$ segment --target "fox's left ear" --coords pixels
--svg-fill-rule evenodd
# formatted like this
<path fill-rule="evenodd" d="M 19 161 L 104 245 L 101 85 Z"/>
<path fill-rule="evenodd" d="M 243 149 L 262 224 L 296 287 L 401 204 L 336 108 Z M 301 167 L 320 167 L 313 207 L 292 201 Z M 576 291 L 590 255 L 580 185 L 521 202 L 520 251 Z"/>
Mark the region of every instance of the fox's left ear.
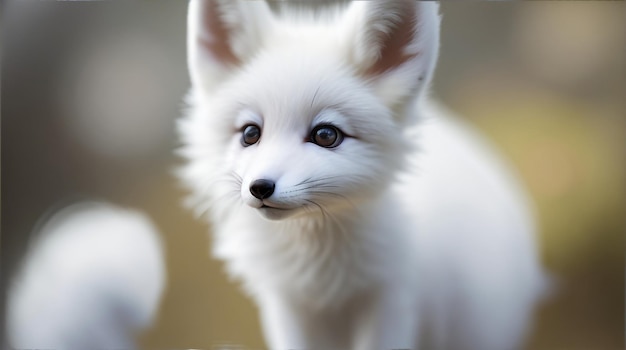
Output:
<path fill-rule="evenodd" d="M 271 11 L 266 1 L 221 0 L 190 0 L 188 9 L 187 42 L 188 65 L 191 81 L 194 87 L 210 90 L 214 88 L 236 69 L 259 50 L 263 43 L 265 33 L 271 29 L 273 22 Z"/>
<path fill-rule="evenodd" d="M 421 95 L 433 75 L 439 48 L 439 32 L 440 20 L 437 3 L 411 0 L 390 0 L 386 1 L 353 1 L 346 13 L 347 39 L 350 43 L 349 59 L 363 76 L 371 80 L 377 93 L 390 106 L 396 106 Z"/>

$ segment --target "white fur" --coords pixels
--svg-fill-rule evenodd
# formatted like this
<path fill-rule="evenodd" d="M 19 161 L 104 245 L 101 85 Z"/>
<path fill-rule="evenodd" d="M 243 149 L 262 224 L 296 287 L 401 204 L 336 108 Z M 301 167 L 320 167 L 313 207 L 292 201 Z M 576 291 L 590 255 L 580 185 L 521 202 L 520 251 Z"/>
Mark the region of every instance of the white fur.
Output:
<path fill-rule="evenodd" d="M 439 37 L 439 19 L 437 3 L 404 1 L 358 2 L 345 9 L 338 6 L 317 16 L 287 11 L 274 17 L 264 3 L 230 2 L 226 7 L 222 2 L 191 1 L 189 15 L 189 67 L 193 86 L 189 95 L 189 111 L 179 124 L 184 146 L 180 151 L 189 161 L 180 174 L 191 189 L 190 203 L 200 215 L 209 212 L 215 235 L 214 254 L 225 261 L 230 275 L 240 280 L 259 305 L 265 335 L 270 348 L 343 349 L 383 349 L 400 348 L 501 350 L 520 347 L 531 320 L 533 307 L 543 289 L 544 277 L 536 255 L 533 222 L 522 192 L 502 164 L 472 131 L 423 98 L 435 66 Z M 349 135 L 337 148 L 327 149 L 307 141 L 312 128 L 321 123 L 331 123 Z M 256 179 L 270 179 L 277 185 L 271 197 L 261 200 L 250 194 L 250 184 Z M 252 122 L 262 128 L 260 142 L 244 148 L 241 143 L 241 128 Z M 240 11 L 249 17 L 252 9 L 262 15 L 255 21 L 228 21 Z M 200 35 L 221 44 L 220 50 L 197 39 Z"/>
<path fill-rule="evenodd" d="M 156 313 L 165 282 L 165 270 L 161 246 L 155 227 L 143 214 L 99 203 L 74 204 L 58 213 L 43 226 L 27 255 L 22 269 L 10 287 L 7 306 L 7 334 L 10 345 L 17 349 L 126 349 L 137 348 L 135 341 L 136 333 L 149 326 Z"/>

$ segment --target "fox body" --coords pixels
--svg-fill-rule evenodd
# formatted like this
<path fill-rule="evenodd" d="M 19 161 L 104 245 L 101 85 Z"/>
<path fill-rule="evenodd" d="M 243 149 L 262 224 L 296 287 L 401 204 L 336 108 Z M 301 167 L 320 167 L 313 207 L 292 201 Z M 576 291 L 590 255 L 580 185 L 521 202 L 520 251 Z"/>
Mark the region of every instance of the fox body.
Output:
<path fill-rule="evenodd" d="M 438 51 L 440 17 L 437 3 L 408 1 L 355 2 L 346 6 L 332 6 L 314 14 L 289 9 L 275 15 L 264 2 L 191 0 L 188 21 L 188 59 L 192 88 L 188 96 L 189 108 L 179 125 L 184 145 L 180 152 L 188 161 L 179 174 L 191 189 L 190 204 L 201 214 L 208 212 L 215 236 L 214 254 L 225 261 L 229 274 L 240 280 L 259 306 L 266 341 L 274 349 L 383 349 L 402 348 L 502 350 L 521 347 L 545 279 L 537 258 L 532 217 L 521 192 L 503 164 L 471 130 L 424 97 L 435 68 Z"/>

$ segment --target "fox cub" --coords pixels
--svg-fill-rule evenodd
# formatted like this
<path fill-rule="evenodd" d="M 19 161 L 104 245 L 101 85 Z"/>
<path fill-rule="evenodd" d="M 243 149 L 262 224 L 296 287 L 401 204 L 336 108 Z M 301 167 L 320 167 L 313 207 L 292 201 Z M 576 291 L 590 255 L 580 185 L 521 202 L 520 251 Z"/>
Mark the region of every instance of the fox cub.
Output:
<path fill-rule="evenodd" d="M 275 12 L 264 1 L 190 1 L 188 16 L 188 63 L 192 86 L 188 98 L 189 109 L 179 124 L 186 164 L 179 174 L 191 190 L 190 203 L 201 214 L 207 213 L 214 228 L 214 255 L 225 262 L 229 274 L 240 281 L 258 305 L 265 337 L 271 349 L 455 349 L 502 350 L 522 347 L 544 284 L 544 273 L 538 261 L 534 225 L 523 194 L 504 165 L 472 131 L 426 98 L 438 55 L 440 18 L 437 3 L 412 1 L 364 1 L 334 4 L 310 13 L 303 8 L 285 8 Z"/>

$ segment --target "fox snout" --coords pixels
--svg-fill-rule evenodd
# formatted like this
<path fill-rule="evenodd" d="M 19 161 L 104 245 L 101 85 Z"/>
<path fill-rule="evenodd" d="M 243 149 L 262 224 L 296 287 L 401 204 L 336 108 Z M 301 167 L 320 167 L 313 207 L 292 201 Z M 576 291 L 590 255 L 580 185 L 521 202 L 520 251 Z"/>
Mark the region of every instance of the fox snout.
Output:
<path fill-rule="evenodd" d="M 275 183 L 271 180 L 263 179 L 259 179 L 253 181 L 250 185 L 250 193 L 258 199 L 262 200 L 270 197 L 273 193 L 275 189 Z"/>

